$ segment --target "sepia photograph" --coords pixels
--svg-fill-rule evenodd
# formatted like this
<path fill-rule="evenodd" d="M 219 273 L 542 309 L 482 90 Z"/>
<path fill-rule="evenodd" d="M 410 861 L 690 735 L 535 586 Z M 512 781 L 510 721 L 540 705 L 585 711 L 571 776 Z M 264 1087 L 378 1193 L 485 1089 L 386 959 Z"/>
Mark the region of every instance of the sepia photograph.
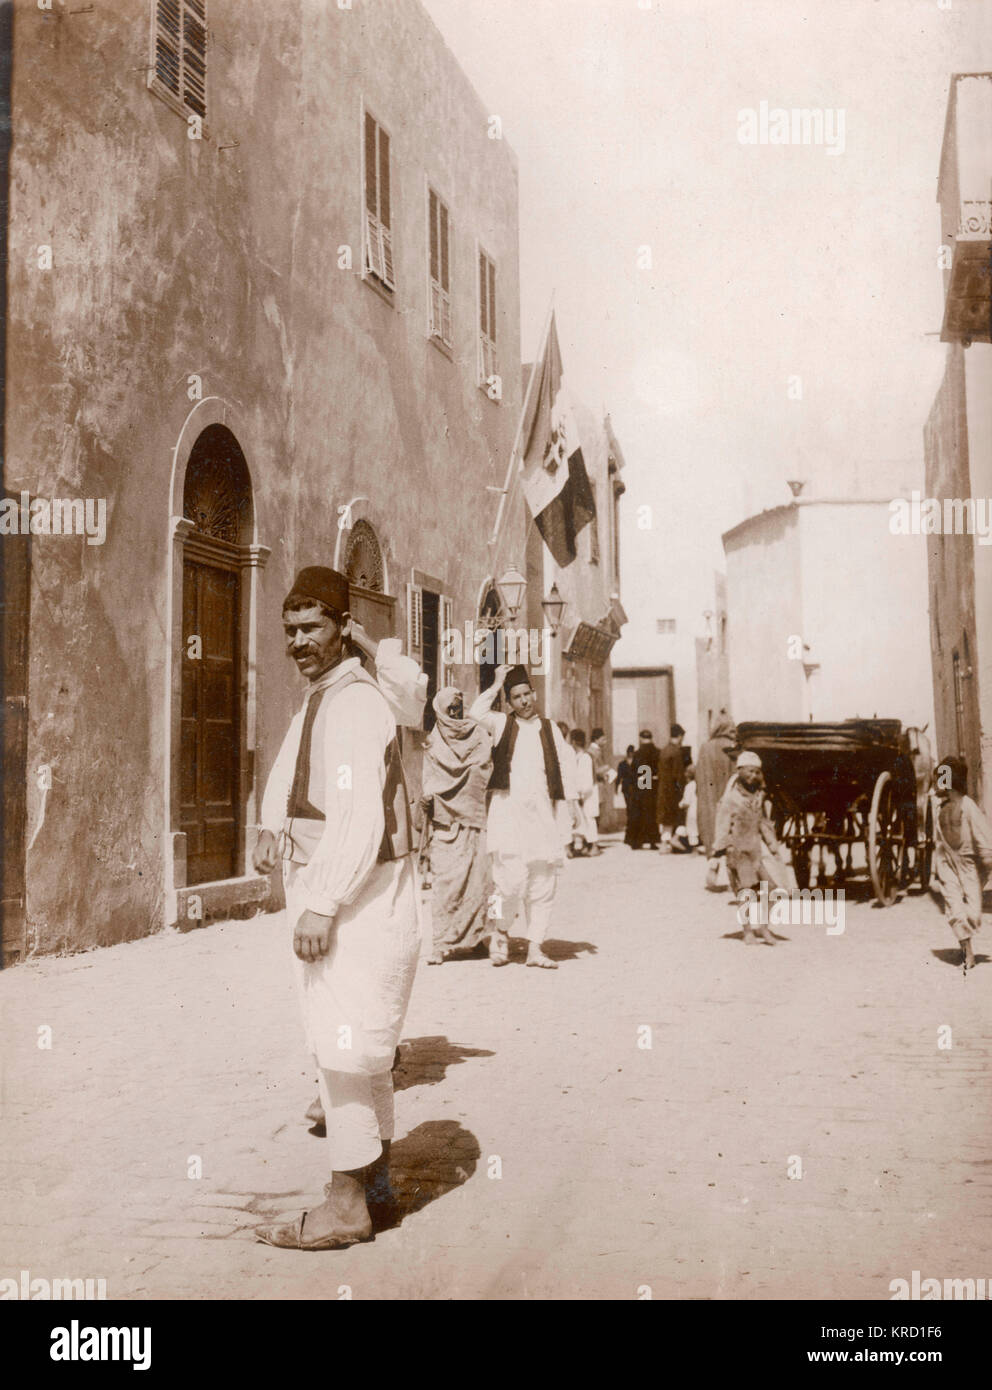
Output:
<path fill-rule="evenodd" d="M 992 1299 L 992 0 L 5 0 L 1 3 L 4 273 L 0 632 L 3 677 L 0 1300 L 45 1304 L 44 1360 L 152 1366 L 157 1307 L 224 1305 L 249 1336 L 254 1302 L 660 1302 L 758 1310 L 787 1302 L 808 1315 L 789 1364 L 944 1362 L 944 1304 Z"/>

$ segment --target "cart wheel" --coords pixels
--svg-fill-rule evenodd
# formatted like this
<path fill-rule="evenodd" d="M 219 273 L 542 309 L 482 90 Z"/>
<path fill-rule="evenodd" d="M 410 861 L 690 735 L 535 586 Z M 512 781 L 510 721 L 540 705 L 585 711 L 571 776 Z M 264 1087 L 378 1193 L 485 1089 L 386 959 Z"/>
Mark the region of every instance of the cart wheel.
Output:
<path fill-rule="evenodd" d="M 869 816 L 868 837 L 868 863 L 873 890 L 880 905 L 889 906 L 896 901 L 905 866 L 906 848 L 905 824 L 901 810 L 895 798 L 890 772 L 882 771 L 875 784 Z"/>
<path fill-rule="evenodd" d="M 926 806 L 924 836 L 922 844 L 918 845 L 917 854 L 920 884 L 923 891 L 928 888 L 931 876 L 934 845 L 934 820 L 932 799 L 928 793 L 926 800 Z"/>

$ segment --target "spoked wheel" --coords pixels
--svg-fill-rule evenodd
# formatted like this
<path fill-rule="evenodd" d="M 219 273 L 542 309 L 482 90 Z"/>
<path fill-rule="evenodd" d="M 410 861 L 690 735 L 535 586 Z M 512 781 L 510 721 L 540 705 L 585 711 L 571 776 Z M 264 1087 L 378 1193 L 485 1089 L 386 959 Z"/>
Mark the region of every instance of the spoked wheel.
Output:
<path fill-rule="evenodd" d="M 919 878 L 921 887 L 924 891 L 928 888 L 931 876 L 934 846 L 934 819 L 932 797 L 928 794 L 926 800 L 924 835 L 922 843 L 918 843 L 917 855 Z"/>
<path fill-rule="evenodd" d="M 779 838 L 789 844 L 791 852 L 791 861 L 797 884 L 800 889 L 808 888 L 810 880 L 812 839 L 807 815 L 802 811 L 787 819 Z"/>
<path fill-rule="evenodd" d="M 904 812 L 896 797 L 890 772 L 882 771 L 875 784 L 869 816 L 868 837 L 868 863 L 873 890 L 880 905 L 889 906 L 896 901 L 906 868 L 908 849 Z"/>

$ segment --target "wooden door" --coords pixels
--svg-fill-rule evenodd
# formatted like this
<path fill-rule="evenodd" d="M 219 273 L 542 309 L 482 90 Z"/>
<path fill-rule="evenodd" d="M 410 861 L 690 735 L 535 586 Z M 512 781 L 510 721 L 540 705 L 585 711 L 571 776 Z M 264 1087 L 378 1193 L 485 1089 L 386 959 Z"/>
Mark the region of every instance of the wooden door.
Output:
<path fill-rule="evenodd" d="M 26 834 L 28 646 L 30 591 L 30 536 L 4 536 L 0 580 L 0 649 L 2 653 L 3 700 L 2 707 L 2 765 L 3 785 L 0 839 L 2 846 L 2 869 L 0 934 L 3 965 L 18 961 L 24 952 L 25 906 L 25 856 Z"/>
<path fill-rule="evenodd" d="M 234 877 L 239 872 L 240 792 L 239 747 L 240 743 L 239 632 L 240 583 L 238 570 L 187 557 L 184 561 L 181 744 L 181 806 L 180 827 L 187 837 L 187 885 Z"/>

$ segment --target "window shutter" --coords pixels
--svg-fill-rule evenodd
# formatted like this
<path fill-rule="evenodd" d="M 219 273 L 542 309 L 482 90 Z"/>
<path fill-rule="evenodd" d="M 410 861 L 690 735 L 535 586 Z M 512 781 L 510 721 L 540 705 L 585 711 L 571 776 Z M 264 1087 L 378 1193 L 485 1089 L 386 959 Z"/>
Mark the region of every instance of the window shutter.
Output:
<path fill-rule="evenodd" d="M 380 251 L 383 270 L 383 281 L 389 289 L 395 289 L 391 236 L 391 232 L 387 225 L 380 224 Z"/>
<path fill-rule="evenodd" d="M 162 83 L 178 97 L 180 92 L 180 0 L 157 0 L 156 10 L 155 61 L 155 74 Z"/>
<path fill-rule="evenodd" d="M 374 120 L 366 111 L 365 118 L 365 144 L 364 148 L 366 208 L 377 220 L 378 210 L 377 155 L 376 125 Z"/>
<path fill-rule="evenodd" d="M 479 285 L 480 331 L 483 336 L 487 336 L 487 291 L 486 258 L 484 254 L 480 252 L 479 265 Z"/>
<path fill-rule="evenodd" d="M 372 274 L 390 290 L 395 289 L 390 222 L 389 138 L 370 114 L 366 111 L 364 133 L 365 191 L 364 264 L 365 273 Z"/>
<path fill-rule="evenodd" d="M 206 119 L 206 69 L 207 57 L 206 0 L 155 0 L 155 29 L 154 77 L 187 108 Z"/>
<path fill-rule="evenodd" d="M 421 663 L 423 652 L 423 628 L 422 589 L 420 585 L 409 583 L 407 587 L 407 636 L 408 655 L 417 662 Z"/>
<path fill-rule="evenodd" d="M 438 202 L 436 194 L 431 189 L 429 197 L 429 271 L 431 279 L 440 282 L 439 261 L 438 230 Z"/>
<path fill-rule="evenodd" d="M 366 211 L 366 234 L 365 238 L 366 254 L 366 271 L 372 273 L 381 280 L 384 276 L 382 253 L 382 246 L 379 222 L 373 211 Z"/>
<path fill-rule="evenodd" d="M 185 0 L 183 14 L 183 100 L 189 108 L 205 119 L 206 113 L 206 0 Z"/>
<path fill-rule="evenodd" d="M 385 228 L 391 229 L 390 185 L 390 167 L 389 136 L 380 126 L 378 130 L 379 152 L 378 170 L 379 178 L 379 205 L 378 212 L 380 221 Z"/>
<path fill-rule="evenodd" d="M 442 203 L 439 210 L 440 214 L 439 231 L 440 255 L 440 269 L 439 278 L 442 289 L 446 292 L 450 291 L 449 272 L 449 237 L 450 233 L 448 211 L 446 206 Z"/>
<path fill-rule="evenodd" d="M 499 400 L 499 385 L 493 378 L 498 378 L 499 369 L 495 346 L 496 323 L 495 298 L 495 265 L 484 252 L 480 250 L 479 269 L 480 333 L 479 340 L 479 372 L 480 384 L 493 399 Z"/>
<path fill-rule="evenodd" d="M 440 646 L 441 658 L 441 670 L 440 683 L 442 687 L 453 683 L 453 666 L 443 659 L 448 646 L 444 639 L 444 634 L 452 629 L 452 615 L 453 607 L 451 598 L 442 596 L 440 602 L 441 632 L 441 642 Z"/>

